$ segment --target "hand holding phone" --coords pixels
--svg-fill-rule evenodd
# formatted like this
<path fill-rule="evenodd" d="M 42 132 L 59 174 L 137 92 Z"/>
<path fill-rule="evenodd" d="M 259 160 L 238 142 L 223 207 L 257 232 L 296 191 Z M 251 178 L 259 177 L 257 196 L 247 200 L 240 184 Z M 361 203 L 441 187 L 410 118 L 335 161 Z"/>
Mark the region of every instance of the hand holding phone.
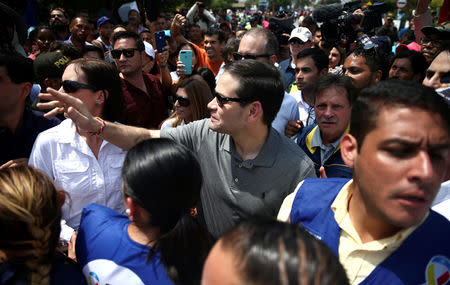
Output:
<path fill-rule="evenodd" d="M 162 53 L 163 51 L 163 47 L 165 47 L 166 46 L 165 31 L 161 30 L 163 31 L 158 31 L 154 33 L 155 36 L 155 40 L 156 46 L 158 53 Z"/>
<path fill-rule="evenodd" d="M 185 70 L 185 74 L 190 75 L 188 74 L 192 74 L 192 51 L 190 50 L 180 50 L 180 52 L 179 57 L 184 66 L 182 69 Z"/>

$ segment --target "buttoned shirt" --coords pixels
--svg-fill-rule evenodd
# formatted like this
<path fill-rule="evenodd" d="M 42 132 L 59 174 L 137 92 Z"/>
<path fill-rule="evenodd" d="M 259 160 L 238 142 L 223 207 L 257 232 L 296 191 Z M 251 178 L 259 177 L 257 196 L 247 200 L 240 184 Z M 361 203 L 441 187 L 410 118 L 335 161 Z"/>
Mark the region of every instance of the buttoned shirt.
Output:
<path fill-rule="evenodd" d="M 205 119 L 193 122 L 185 126 L 161 131 L 161 136 L 171 138 L 193 150 L 197 155 L 201 165 L 204 181 L 201 192 L 201 208 L 200 215 L 205 221 L 208 231 L 216 238 L 220 237 L 227 229 L 243 219 L 256 215 L 275 218 L 280 205 L 285 196 L 293 191 L 298 182 L 308 177 L 315 177 L 315 171 L 312 162 L 298 146 L 286 137 L 278 133 L 275 129 L 271 128 L 264 144 L 257 156 L 253 159 L 243 160 L 236 151 L 233 139 L 230 135 L 216 132 L 209 129 L 210 119 Z"/>
<path fill-rule="evenodd" d="M 104 140 L 96 158 L 84 139 L 76 131 L 76 127 L 70 119 L 66 119 L 59 125 L 41 133 L 36 140 L 28 164 L 44 171 L 68 195 L 62 209 L 62 217 L 71 228 L 78 228 L 83 207 L 91 203 L 101 204 L 123 213 L 124 208 L 121 191 L 122 180 L 121 171 L 126 152 Z"/>
<path fill-rule="evenodd" d="M 311 147 L 319 147 L 320 149 L 321 165 L 323 165 L 333 154 L 339 145 L 341 139 L 343 135 L 337 140 L 325 146 L 321 138 L 320 128 L 318 128 L 318 131 L 314 132 L 312 139 Z"/>
<path fill-rule="evenodd" d="M 304 126 L 307 126 L 313 124 L 315 120 L 315 116 L 314 107 L 309 105 L 303 98 L 303 97 L 300 90 L 297 91 L 292 93 L 289 93 L 297 100 L 299 111 L 299 117 L 301 121 L 302 121 Z"/>

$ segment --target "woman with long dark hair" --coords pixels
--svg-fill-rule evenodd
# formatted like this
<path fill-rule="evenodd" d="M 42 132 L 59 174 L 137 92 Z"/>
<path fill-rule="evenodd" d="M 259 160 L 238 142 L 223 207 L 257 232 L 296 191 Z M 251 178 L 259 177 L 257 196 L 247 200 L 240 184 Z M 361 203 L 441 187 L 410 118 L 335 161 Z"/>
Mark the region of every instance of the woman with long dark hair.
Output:
<path fill-rule="evenodd" d="M 98 278 L 102 283 L 121 284 L 176 284 L 200 284 L 202 265 L 211 246 L 206 231 L 195 219 L 195 207 L 199 198 L 202 181 L 202 177 L 199 164 L 191 151 L 169 139 L 153 139 L 139 143 L 128 152 L 123 167 L 123 196 L 127 215 L 122 215 L 106 207 L 94 204 L 87 206 L 83 211 L 81 223 L 76 243 L 76 253 L 78 261 L 87 279 L 94 281 Z"/>

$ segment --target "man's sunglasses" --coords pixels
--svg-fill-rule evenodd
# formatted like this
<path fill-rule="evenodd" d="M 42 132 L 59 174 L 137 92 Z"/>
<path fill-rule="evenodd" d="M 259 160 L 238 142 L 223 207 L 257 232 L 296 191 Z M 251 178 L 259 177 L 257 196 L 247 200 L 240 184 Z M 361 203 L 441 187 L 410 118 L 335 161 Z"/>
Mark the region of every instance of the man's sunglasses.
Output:
<path fill-rule="evenodd" d="M 73 93 L 77 92 L 80 89 L 89 89 L 95 91 L 99 90 L 94 86 L 93 85 L 85 84 L 75 81 L 69 80 L 65 80 L 62 82 L 62 86 L 65 92 L 68 93 Z"/>
<path fill-rule="evenodd" d="M 263 57 L 268 58 L 272 55 L 268 54 L 242 54 L 238 52 L 233 52 L 233 56 L 234 60 L 251 59 L 256 60 L 258 58 Z"/>
<path fill-rule="evenodd" d="M 136 48 L 129 48 L 125 49 L 115 49 L 111 50 L 111 56 L 115 59 L 121 58 L 120 57 L 122 53 L 126 58 L 130 58 L 134 56 L 136 50 L 139 50 Z"/>
<path fill-rule="evenodd" d="M 238 98 L 224 97 L 219 94 L 216 92 L 214 96 L 215 96 L 217 102 L 220 107 L 223 107 L 225 103 L 230 102 L 231 102 L 247 103 L 255 100 L 250 99 Z"/>
<path fill-rule="evenodd" d="M 300 40 L 300 39 L 295 38 L 293 39 L 292 39 L 288 42 L 293 45 L 294 44 L 298 44 L 302 45 L 307 43 L 310 41 L 306 41 L 306 42 Z"/>
<path fill-rule="evenodd" d="M 178 101 L 178 104 L 183 107 L 188 107 L 190 105 L 190 101 L 189 98 L 182 97 L 180 96 L 176 96 L 176 94 L 173 98 L 174 102 Z"/>

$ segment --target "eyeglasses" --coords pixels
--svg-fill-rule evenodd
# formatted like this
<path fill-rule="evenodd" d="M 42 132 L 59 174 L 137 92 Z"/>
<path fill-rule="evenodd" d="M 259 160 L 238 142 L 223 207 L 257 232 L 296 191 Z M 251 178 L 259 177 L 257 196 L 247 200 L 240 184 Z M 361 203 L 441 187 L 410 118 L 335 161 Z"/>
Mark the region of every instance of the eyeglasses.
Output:
<path fill-rule="evenodd" d="M 178 104 L 183 107 L 188 107 L 190 105 L 190 101 L 189 98 L 179 96 L 175 95 L 173 98 L 174 102 L 178 101 Z"/>
<path fill-rule="evenodd" d="M 94 91 L 96 91 L 98 90 L 95 86 L 87 84 L 85 84 L 75 81 L 69 80 L 65 80 L 62 82 L 62 86 L 65 92 L 68 93 L 74 93 L 83 88 L 84 89 L 90 89 Z"/>
<path fill-rule="evenodd" d="M 111 56 L 115 59 L 121 58 L 120 57 L 122 53 L 123 53 L 126 58 L 130 58 L 134 56 L 136 50 L 139 50 L 136 48 L 128 48 L 126 49 L 115 49 L 111 50 Z"/>
<path fill-rule="evenodd" d="M 305 41 L 305 42 L 300 40 L 300 39 L 295 38 L 291 40 L 290 39 L 289 44 L 298 44 L 302 45 L 311 42 L 309 41 Z"/>
<path fill-rule="evenodd" d="M 260 57 L 263 57 L 268 58 L 272 55 L 268 54 L 242 54 L 238 52 L 233 52 L 233 56 L 234 60 L 252 59 L 255 60 Z"/>
<path fill-rule="evenodd" d="M 424 37 L 421 40 L 421 44 L 427 44 L 431 42 L 432 45 L 437 47 L 441 47 L 442 46 L 442 42 L 439 40 L 434 40 Z"/>
<path fill-rule="evenodd" d="M 234 102 L 245 103 L 250 102 L 255 100 L 253 99 L 247 98 L 249 99 L 242 98 L 238 98 L 226 97 L 222 96 L 216 92 L 214 96 L 215 97 L 219 107 L 223 107 L 225 103 L 230 102 Z"/>

